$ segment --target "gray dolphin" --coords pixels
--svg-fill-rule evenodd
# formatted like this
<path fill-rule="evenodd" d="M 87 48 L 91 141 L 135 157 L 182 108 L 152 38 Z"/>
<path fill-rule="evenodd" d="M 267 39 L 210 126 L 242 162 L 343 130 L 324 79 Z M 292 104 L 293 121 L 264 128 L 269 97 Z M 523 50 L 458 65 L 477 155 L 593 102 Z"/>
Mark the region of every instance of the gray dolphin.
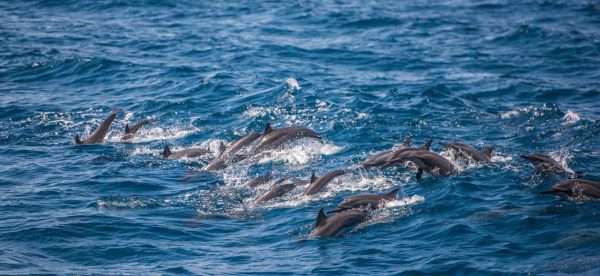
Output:
<path fill-rule="evenodd" d="M 208 164 L 201 169 L 207 171 L 212 171 L 224 169 L 230 165 L 236 163 L 245 159 L 250 156 L 247 154 L 236 154 L 241 150 L 247 147 L 253 143 L 262 134 L 251 132 L 251 133 L 238 139 L 231 143 L 221 151 L 220 155 Z"/>
<path fill-rule="evenodd" d="M 397 161 L 402 162 L 409 161 L 415 164 L 418 168 L 417 175 L 416 174 L 417 180 L 421 179 L 423 172 L 427 172 L 428 174 L 435 175 L 436 173 L 443 176 L 448 176 L 455 173 L 455 169 L 453 165 L 448 160 L 441 156 L 435 153 L 427 151 L 416 151 L 402 157 Z"/>
<path fill-rule="evenodd" d="M 405 161 L 400 161 L 402 157 L 407 156 L 415 152 L 422 151 L 429 152 L 432 141 L 433 140 L 430 140 L 423 144 L 421 148 L 410 148 L 412 147 L 405 148 L 401 148 L 396 150 L 388 156 L 388 158 L 384 164 L 379 167 L 382 169 L 384 169 L 401 164 L 405 164 L 407 162 Z"/>
<path fill-rule="evenodd" d="M 383 206 L 386 201 L 390 201 L 395 199 L 399 191 L 397 188 L 387 193 L 381 194 L 368 194 L 356 195 L 348 198 L 341 202 L 336 209 L 327 212 L 327 214 L 341 212 L 350 209 L 365 209 L 374 210 L 379 208 Z"/>
<path fill-rule="evenodd" d="M 371 156 L 365 160 L 362 164 L 363 167 L 375 167 L 384 165 L 386 163 L 390 156 L 394 151 L 395 150 L 385 150 L 387 151 L 380 152 Z M 402 146 L 402 148 L 409 148 L 411 145 L 412 141 L 410 136 L 407 136 Z"/>
<path fill-rule="evenodd" d="M 540 192 L 540 194 L 550 194 L 559 195 L 563 194 L 567 195 L 571 197 L 584 197 L 600 199 L 600 183 L 587 180 L 577 179 L 572 179 L 568 180 L 562 181 L 556 184 L 548 190 Z"/>
<path fill-rule="evenodd" d="M 164 157 L 170 159 L 175 159 L 182 158 L 186 157 L 191 158 L 202 156 L 210 153 L 210 151 L 206 149 L 200 148 L 193 148 L 185 149 L 180 151 L 172 152 L 169 147 L 168 145 L 165 145 L 162 155 Z"/>
<path fill-rule="evenodd" d="M 144 125 L 152 123 L 156 121 L 156 119 L 152 118 L 148 118 L 139 121 L 132 126 L 130 128 L 128 123 L 125 128 L 125 132 L 121 139 L 124 140 L 128 140 L 134 137 L 135 133 Z"/>
<path fill-rule="evenodd" d="M 254 202 L 257 203 L 263 203 L 272 199 L 280 197 L 286 194 L 294 189 L 298 186 L 305 185 L 307 182 L 300 180 L 296 178 L 292 178 L 289 176 L 287 176 L 281 179 L 280 179 L 274 183 L 272 188 L 264 194 L 256 199 Z M 289 181 L 292 183 L 280 184 Z"/>
<path fill-rule="evenodd" d="M 326 216 L 322 207 L 318 214 L 315 225 L 311 233 L 310 232 L 310 237 L 322 237 L 337 236 L 342 234 L 343 230 L 347 228 L 366 221 L 369 217 L 365 212 L 358 210 L 351 209 L 338 213 L 333 216 L 329 217 Z"/>
<path fill-rule="evenodd" d="M 451 142 L 443 143 L 445 142 L 440 142 L 441 145 L 448 149 L 450 149 L 454 152 L 455 156 L 457 155 L 465 155 L 470 156 L 473 160 L 478 161 L 489 162 L 491 159 L 491 155 L 494 148 L 492 147 L 485 147 L 482 151 L 478 151 L 471 147 L 457 142 Z"/>
<path fill-rule="evenodd" d="M 221 153 L 220 157 L 222 158 L 226 158 L 236 153 L 242 149 L 245 148 L 251 144 L 262 135 L 260 133 L 256 133 L 252 131 L 251 133 L 236 140 L 228 145 L 225 150 Z"/>
<path fill-rule="evenodd" d="M 115 119 L 117 115 L 121 113 L 121 111 L 115 108 L 113 108 L 112 112 L 88 138 L 83 141 L 80 138 L 78 134 L 75 139 L 76 144 L 94 144 L 101 143 L 104 139 L 108 132 L 109 127 Z"/>
<path fill-rule="evenodd" d="M 340 170 L 336 170 L 325 173 L 323 176 L 318 177 L 313 173 L 311 177 L 310 184 L 303 194 L 304 195 L 312 195 L 318 193 L 330 182 L 335 178 L 344 174 L 345 174 L 346 171 Z"/>
<path fill-rule="evenodd" d="M 268 173 L 270 174 L 260 175 L 252 179 L 245 182 L 242 186 L 253 188 L 266 183 L 272 180 L 273 178 L 272 174 Z"/>
<path fill-rule="evenodd" d="M 260 137 L 258 142 L 253 149 L 252 152 L 256 154 L 264 151 L 269 150 L 280 148 L 284 144 L 305 138 L 309 138 L 322 139 L 320 135 L 314 131 L 307 128 L 301 127 L 288 127 L 277 129 L 272 129 L 268 122 L 264 131 Z"/>
<path fill-rule="evenodd" d="M 571 170 L 567 170 L 554 159 L 546 155 L 538 153 L 528 155 L 521 155 L 522 158 L 527 160 L 531 162 L 536 169 L 543 172 L 559 174 L 568 174 L 566 173 L 575 174 L 579 174 Z"/>

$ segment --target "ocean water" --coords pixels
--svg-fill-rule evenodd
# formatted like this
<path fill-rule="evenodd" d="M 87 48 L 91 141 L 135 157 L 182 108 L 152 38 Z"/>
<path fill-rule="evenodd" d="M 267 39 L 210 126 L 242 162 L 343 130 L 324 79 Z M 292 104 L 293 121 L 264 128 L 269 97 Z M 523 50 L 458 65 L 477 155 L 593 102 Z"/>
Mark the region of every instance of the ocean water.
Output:
<path fill-rule="evenodd" d="M 600 180 L 600 7 L 592 1 L 114 1 L 0 1 L 0 274 L 267 274 L 600 274 L 600 201 L 576 201 L 537 194 L 566 177 L 537 174 L 519 155 L 534 152 L 547 153 L 590 180 Z M 417 146 L 432 138 L 432 150 L 450 158 L 438 142 L 460 141 L 480 149 L 487 145 L 496 147 L 491 164 L 456 161 L 460 173 L 450 177 L 426 177 L 418 182 L 410 169 L 358 170 L 340 177 L 315 197 L 301 196 L 302 188 L 262 206 L 251 203 L 265 188 L 247 189 L 240 184 L 261 172 L 305 178 L 335 169 L 354 168 L 373 153 L 398 146 L 410 135 Z M 218 153 L 219 143 L 231 141 L 251 131 L 260 131 L 268 121 L 276 127 L 306 126 L 324 135 L 325 141 L 304 140 L 214 174 L 198 170 Z M 384 191 L 401 188 L 399 198 L 341 237 L 317 239 L 308 238 L 319 208 L 332 209 L 347 196 Z M 103 144 L 80 147 L 73 142 L 76 134 L 87 137 L 114 107 L 122 109 Z M 211 158 L 166 161 L 159 154 L 166 143 L 177 149 L 195 146 L 211 149 Z M 149 116 L 157 119 L 130 142 L 119 141 L 125 125 Z"/>

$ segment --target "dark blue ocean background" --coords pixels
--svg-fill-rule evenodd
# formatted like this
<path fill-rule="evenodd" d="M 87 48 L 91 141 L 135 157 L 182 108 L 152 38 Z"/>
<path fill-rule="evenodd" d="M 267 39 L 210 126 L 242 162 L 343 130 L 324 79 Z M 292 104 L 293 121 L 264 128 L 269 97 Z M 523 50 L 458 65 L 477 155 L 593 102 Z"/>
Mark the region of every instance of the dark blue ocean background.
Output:
<path fill-rule="evenodd" d="M 592 1 L 123 1 L 0 1 L 0 274 L 56 273 L 61 274 L 237 274 L 241 273 L 338 274 L 600 274 L 600 201 L 576 201 L 537 194 L 566 177 L 538 174 L 518 156 L 525 153 L 545 152 L 590 180 L 600 181 L 600 7 Z M 457 140 L 480 149 L 489 144 L 497 148 L 489 165 L 458 161 L 459 174 L 449 177 L 426 177 L 417 183 L 414 171 L 402 168 L 385 170 L 357 170 L 334 181 L 317 197 L 301 196 L 302 188 L 262 206 L 251 201 L 265 190 L 240 187 L 242 182 L 258 174 L 272 171 L 277 176 L 291 175 L 304 178 L 336 169 L 353 168 L 372 153 L 399 146 L 409 134 L 417 146 L 433 138 L 433 151 L 450 156 L 437 142 Z M 198 170 L 212 158 L 193 160 L 165 160 L 159 156 L 165 143 L 177 149 L 195 146 L 209 148 L 217 156 L 219 143 L 231 141 L 254 130 L 259 132 L 268 121 L 276 127 L 306 126 L 324 135 L 326 141 L 302 140 L 287 148 L 213 174 Z M 320 208 L 331 209 L 349 195 L 387 191 L 395 187 L 402 189 L 397 200 L 372 214 L 373 219 L 336 238 L 313 239 L 308 237 Z M 74 135 L 88 136 L 115 106 L 122 110 L 103 145 L 75 146 Z M 125 125 L 148 116 L 158 120 L 130 142 L 119 141 Z"/>

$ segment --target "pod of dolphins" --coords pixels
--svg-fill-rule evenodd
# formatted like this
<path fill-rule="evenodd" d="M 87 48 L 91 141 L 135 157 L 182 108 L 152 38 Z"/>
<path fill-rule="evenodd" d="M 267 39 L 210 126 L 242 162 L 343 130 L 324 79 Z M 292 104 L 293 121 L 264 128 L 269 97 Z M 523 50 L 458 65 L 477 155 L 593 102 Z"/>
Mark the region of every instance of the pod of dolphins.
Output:
<path fill-rule="evenodd" d="M 205 171 L 216 171 L 224 169 L 231 165 L 266 151 L 279 149 L 290 143 L 304 138 L 323 139 L 321 135 L 310 129 L 297 126 L 274 129 L 267 123 L 262 133 L 252 132 L 226 145 L 221 142 L 219 155 L 201 169 Z M 416 169 L 416 179 L 420 180 L 424 173 L 434 176 L 449 176 L 458 172 L 452 163 L 437 153 L 430 151 L 432 140 L 427 141 L 423 146 L 417 148 L 411 147 L 412 141 L 408 136 L 399 149 L 386 150 L 375 154 L 363 161 L 360 168 L 376 168 L 381 170 L 398 166 Z M 387 202 L 395 200 L 399 190 L 395 189 L 384 194 L 364 194 L 352 196 L 344 200 L 334 209 L 326 212 L 321 208 L 310 236 L 315 237 L 337 236 L 343 233 L 346 229 L 369 220 L 369 211 L 384 207 Z M 271 189 L 254 200 L 254 204 L 260 204 L 285 195 L 298 187 L 307 186 L 302 194 L 308 196 L 319 194 L 332 180 L 352 170 L 333 170 L 318 177 L 314 172 L 308 180 L 302 180 L 294 177 L 286 176 L 275 181 Z M 589 198 L 600 199 L 600 183 L 581 179 L 574 178 L 559 182 L 549 189 L 539 193 L 576 198 Z M 581 174 L 564 167 L 550 157 L 539 152 L 520 156 L 530 162 L 537 171 L 550 174 L 567 175 L 577 177 Z M 491 162 L 493 147 L 486 147 L 480 151 L 459 142 L 442 142 L 441 145 L 452 152 L 454 158 L 467 158 L 476 162 Z M 121 111 L 114 108 L 111 113 L 88 138 L 82 141 L 78 134 L 75 138 L 76 144 L 98 144 L 104 140 L 112 123 Z M 211 152 L 207 149 L 201 148 L 190 148 L 173 152 L 166 144 L 161 155 L 166 159 L 190 158 L 205 156 Z M 140 128 L 157 120 L 148 118 L 139 121 L 132 126 L 127 125 L 121 139 L 124 141 L 132 139 Z M 270 174 L 264 174 L 249 180 L 242 185 L 248 188 L 254 188 L 272 181 L 274 177 Z"/>

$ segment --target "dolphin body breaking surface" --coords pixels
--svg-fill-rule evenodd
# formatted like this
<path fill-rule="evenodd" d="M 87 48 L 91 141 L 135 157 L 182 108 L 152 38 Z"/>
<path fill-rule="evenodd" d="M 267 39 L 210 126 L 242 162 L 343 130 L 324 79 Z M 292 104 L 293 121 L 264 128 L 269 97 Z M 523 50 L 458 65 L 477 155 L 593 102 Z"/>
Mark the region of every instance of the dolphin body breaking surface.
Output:
<path fill-rule="evenodd" d="M 384 205 L 386 201 L 391 201 L 395 199 L 399 191 L 400 190 L 396 188 L 389 192 L 382 194 L 365 194 L 352 196 L 346 199 L 340 203 L 336 209 L 327 212 L 327 214 L 340 212 L 351 209 L 365 209 L 374 210 L 380 208 Z"/>
<path fill-rule="evenodd" d="M 263 132 L 259 139 L 258 143 L 253 147 L 252 153 L 257 154 L 269 150 L 277 149 L 288 143 L 305 138 L 322 139 L 321 135 L 310 129 L 303 127 L 288 127 L 276 129 L 271 128 L 270 124 L 268 122 Z"/>
<path fill-rule="evenodd" d="M 98 127 L 87 139 L 83 140 L 80 139 L 79 135 L 76 136 L 75 139 L 76 144 L 97 144 L 102 142 L 106 136 L 108 132 L 110 126 L 115 119 L 122 111 L 114 108 L 111 113 Z"/>
<path fill-rule="evenodd" d="M 373 155 L 366 159 L 361 165 L 366 168 L 367 167 L 375 167 L 384 165 L 391 156 L 394 151 L 395 150 L 387 150 L 380 152 Z M 410 136 L 406 137 L 404 142 L 402 146 L 402 148 L 410 148 L 412 143 Z"/>
<path fill-rule="evenodd" d="M 461 143 L 457 142 L 446 142 L 448 143 L 441 142 L 440 144 L 446 148 L 450 149 L 454 152 L 455 156 L 458 155 L 466 155 L 472 158 L 473 160 L 481 162 L 487 162 L 491 161 L 491 155 L 494 149 L 493 147 L 485 147 L 482 151 L 478 151 L 471 147 Z"/>
<path fill-rule="evenodd" d="M 238 154 L 238 152 L 249 146 L 257 139 L 262 135 L 258 133 L 251 132 L 251 133 L 238 139 L 231 143 L 222 151 L 218 157 L 213 160 L 208 164 L 201 169 L 207 171 L 212 171 L 221 170 L 226 168 L 230 165 L 236 163 L 245 159 L 250 156 L 247 154 Z"/>
<path fill-rule="evenodd" d="M 409 161 L 415 164 L 418 169 L 416 177 L 418 181 L 421 179 L 423 172 L 425 172 L 431 175 L 436 175 L 449 176 L 455 173 L 456 171 L 453 164 L 443 157 L 433 152 L 420 150 L 412 152 L 405 156 L 403 156 L 396 160 L 393 161 L 398 162 L 404 162 Z"/>
<path fill-rule="evenodd" d="M 273 178 L 272 174 L 268 173 L 270 174 L 260 175 L 258 176 L 245 182 L 242 186 L 252 188 L 265 184 L 273 179 Z"/>
<path fill-rule="evenodd" d="M 172 152 L 169 147 L 168 145 L 165 145 L 162 155 L 164 158 L 173 159 L 183 158 L 185 157 L 192 158 L 202 156 L 210 153 L 210 151 L 206 149 L 202 148 L 193 148 L 185 149 L 180 151 Z"/>
<path fill-rule="evenodd" d="M 407 147 L 401 148 L 389 154 L 388 158 L 384 164 L 379 167 L 382 169 L 384 169 L 401 164 L 405 164 L 407 162 L 405 161 L 401 161 L 401 157 L 407 156 L 415 152 L 423 151 L 424 152 L 429 152 L 432 141 L 430 140 L 423 144 L 421 148 L 417 148 Z"/>
<path fill-rule="evenodd" d="M 520 155 L 524 159 L 530 161 L 537 170 L 548 173 L 563 174 L 576 174 L 578 173 L 566 169 L 555 160 L 549 156 L 543 154 L 537 153 L 527 155 Z"/>
<path fill-rule="evenodd" d="M 266 202 L 275 198 L 281 197 L 294 189 L 299 186 L 307 184 L 308 182 L 287 176 L 280 179 L 274 183 L 272 188 L 264 194 L 256 199 L 254 202 L 257 203 L 262 203 Z M 281 184 L 290 181 L 292 183 Z"/>
<path fill-rule="evenodd" d="M 566 195 L 570 197 L 579 198 L 585 197 L 589 198 L 600 199 L 600 183 L 592 181 L 579 179 L 571 179 L 569 180 L 562 181 L 556 184 L 548 190 L 540 192 L 540 194 Z"/>
<path fill-rule="evenodd" d="M 313 173 L 311 177 L 310 184 L 303 194 L 304 195 L 312 195 L 318 193 L 330 182 L 335 178 L 344 174 L 345 174 L 346 171 L 340 170 L 336 170 L 325 173 L 323 176 L 318 177 Z"/>
<path fill-rule="evenodd" d="M 346 228 L 353 226 L 366 221 L 369 217 L 365 212 L 358 210 L 348 210 L 338 213 L 333 216 L 329 217 L 326 216 L 322 207 L 317 216 L 316 222 L 314 227 L 311 233 L 310 232 L 310 237 L 323 237 L 338 236 L 343 233 Z"/>
<path fill-rule="evenodd" d="M 156 119 L 152 118 L 148 118 L 139 121 L 132 126 L 130 128 L 128 123 L 126 126 L 124 135 L 120 138 L 123 140 L 127 140 L 132 139 L 137 131 L 143 126 L 152 123 L 156 121 Z"/>

